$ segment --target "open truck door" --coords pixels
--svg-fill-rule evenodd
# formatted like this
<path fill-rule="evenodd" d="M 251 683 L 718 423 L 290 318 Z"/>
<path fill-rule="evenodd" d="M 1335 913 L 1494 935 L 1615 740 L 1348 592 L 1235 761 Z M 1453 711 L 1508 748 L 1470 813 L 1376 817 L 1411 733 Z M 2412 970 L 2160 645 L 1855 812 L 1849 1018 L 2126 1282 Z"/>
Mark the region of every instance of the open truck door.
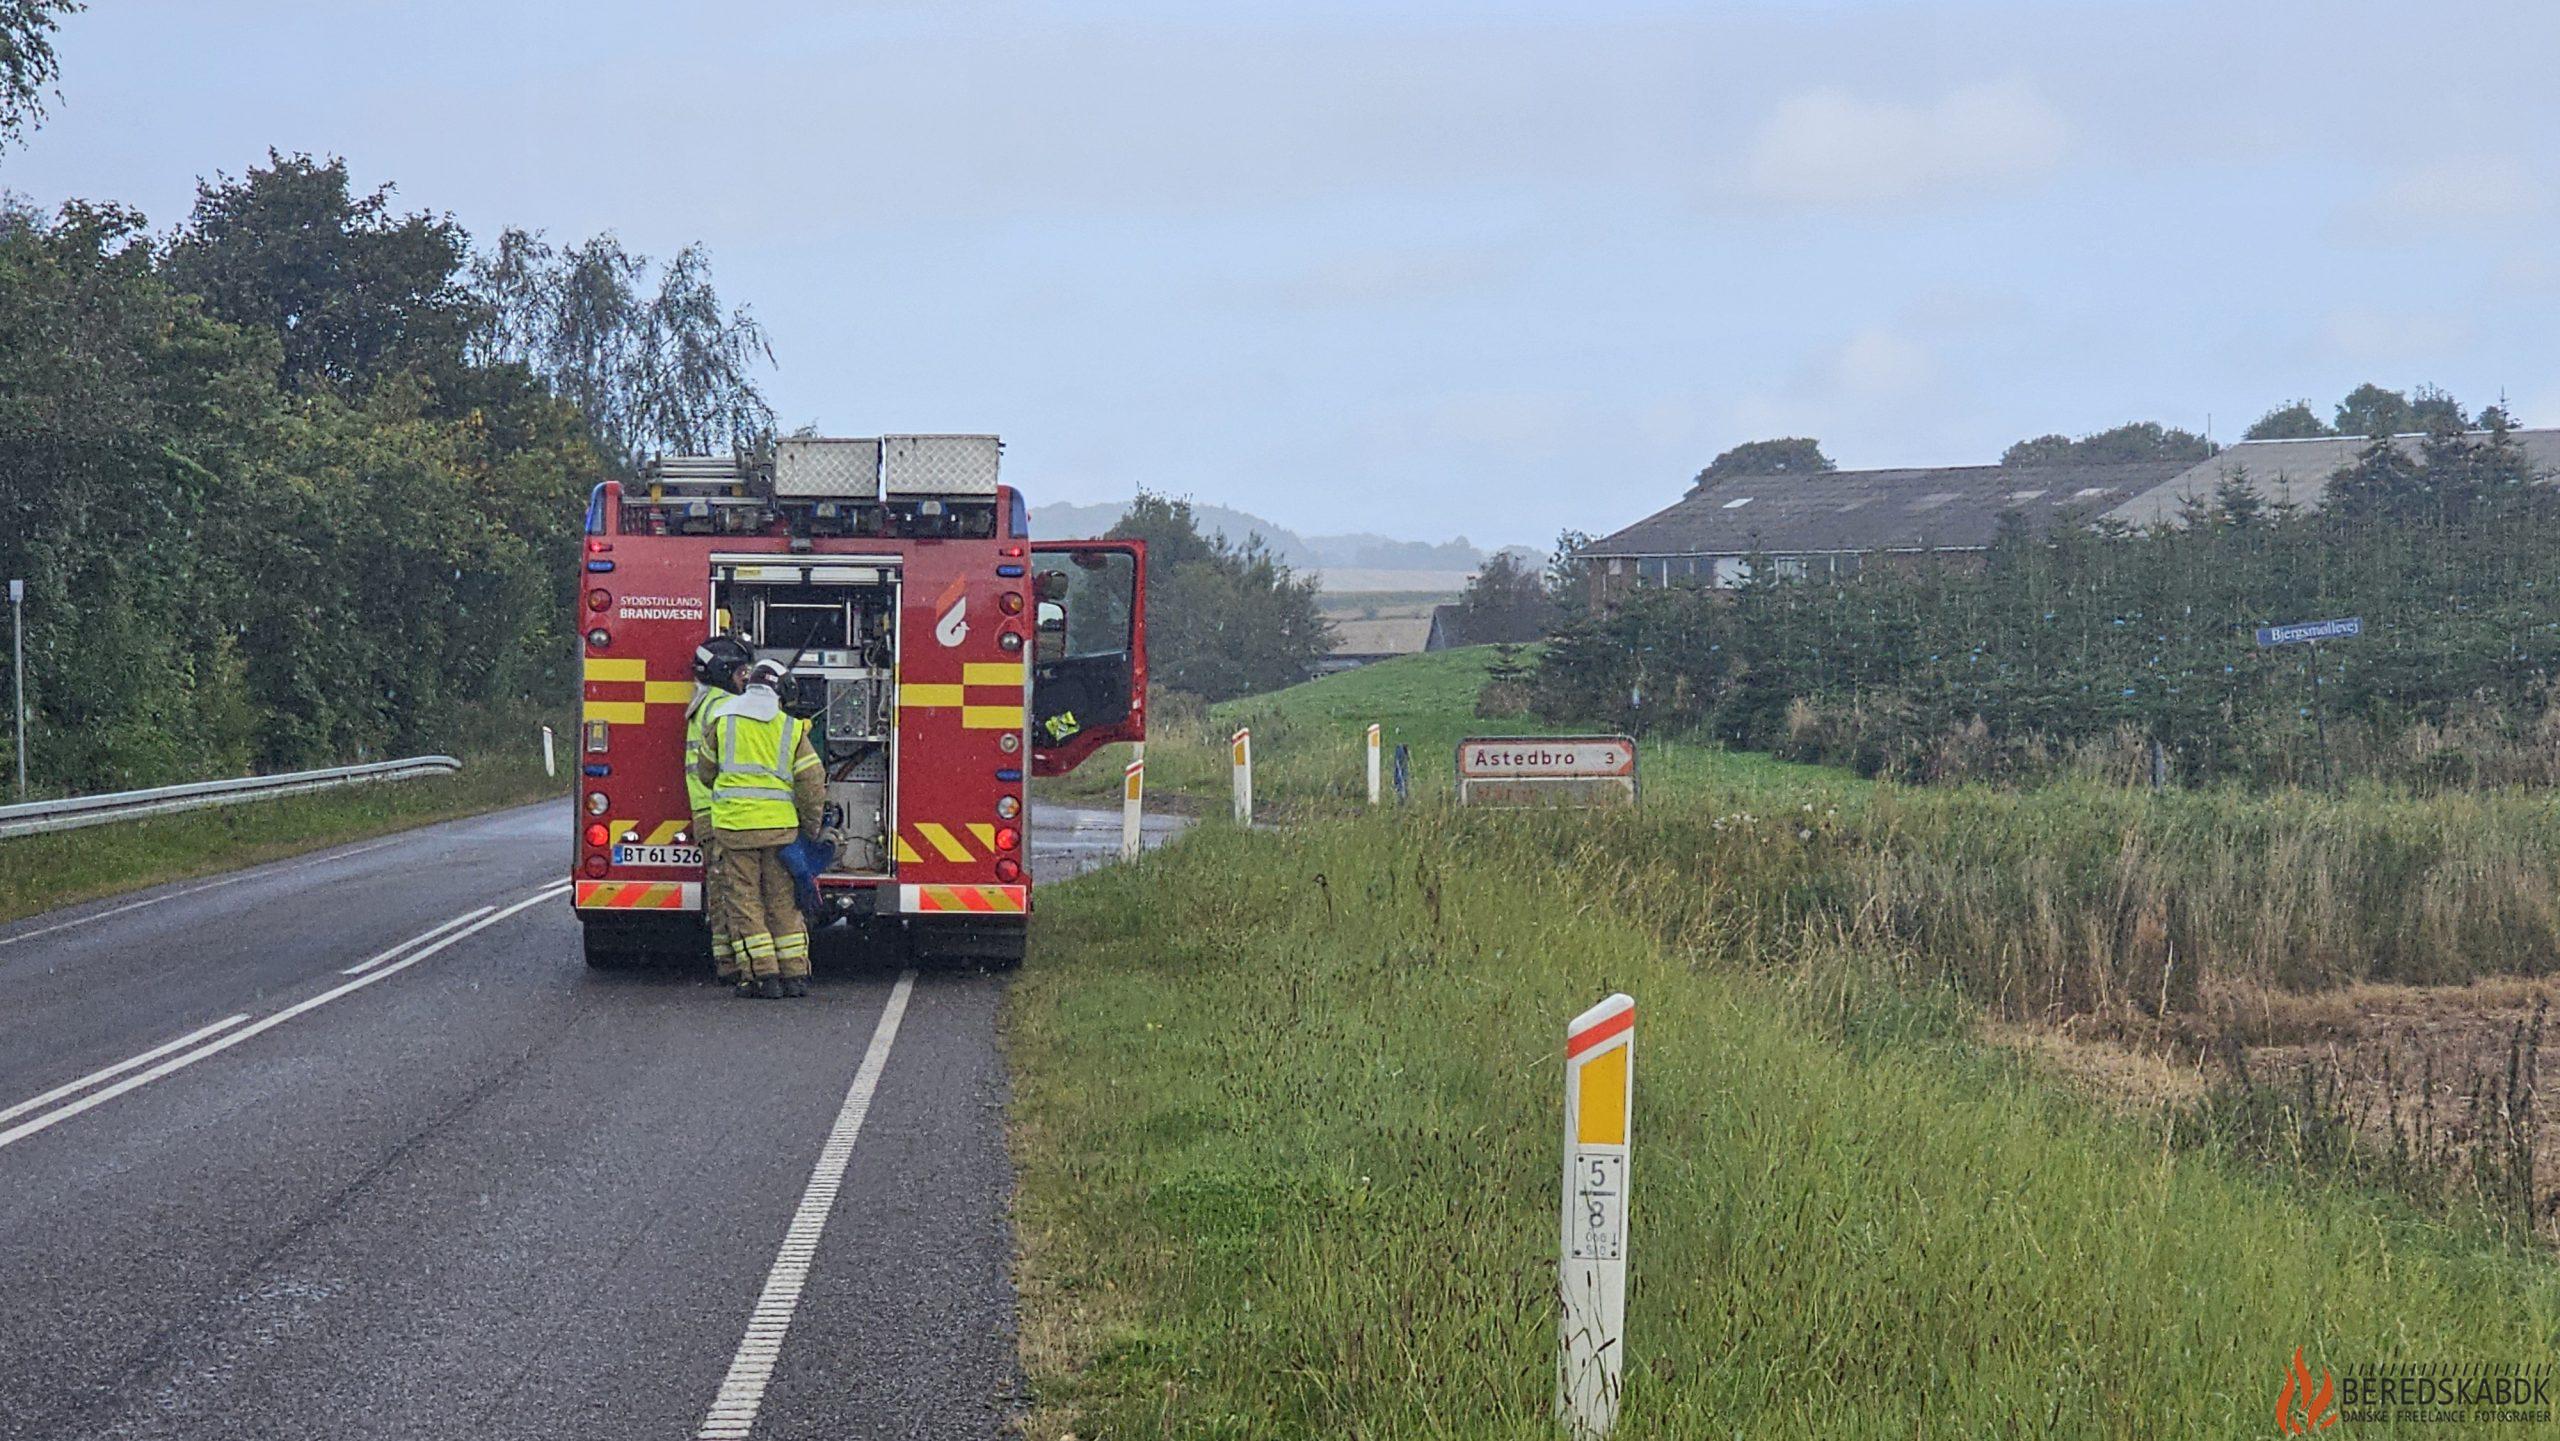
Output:
<path fill-rule="evenodd" d="M 1034 621 L 1030 724 L 1034 775 L 1050 776 L 1068 773 L 1103 745 L 1144 740 L 1146 683 L 1144 545 L 1136 541 L 1045 542 L 1032 546 Z"/>

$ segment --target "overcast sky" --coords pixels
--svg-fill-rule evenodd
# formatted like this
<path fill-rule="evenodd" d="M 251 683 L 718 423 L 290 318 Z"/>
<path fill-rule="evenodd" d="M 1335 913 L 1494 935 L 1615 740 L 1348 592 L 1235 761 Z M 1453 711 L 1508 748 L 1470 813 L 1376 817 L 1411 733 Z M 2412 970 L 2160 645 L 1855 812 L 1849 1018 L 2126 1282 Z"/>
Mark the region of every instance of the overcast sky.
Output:
<path fill-rule="evenodd" d="M 770 327 L 781 418 L 838 433 L 957 430 L 1003 433 L 1010 477 L 1037 501 L 1120 498 L 1142 485 L 1250 509 L 1296 529 L 1544 544 L 1564 525 L 1606 532 L 1668 503 L 1718 449 L 1767 434 L 1814 434 L 1844 467 L 1986 462 L 2017 437 L 2152 418 L 2233 438 L 2260 411 L 2298 396 L 2326 405 L 2359 380 L 2439 383 L 2476 405 L 2505 391 L 2526 423 L 2560 423 L 2560 7 L 2545 3 L 1546 4 L 941 4 L 270 0 L 94 0 L 62 27 L 62 95 L 43 131 L 0 163 L 0 184 L 40 202 L 112 197 L 176 222 L 201 174 L 245 169 L 273 148 L 345 155 L 359 177 L 487 235 L 515 223 L 570 239 L 608 228 L 652 254 L 706 241 L 720 286 Z"/>

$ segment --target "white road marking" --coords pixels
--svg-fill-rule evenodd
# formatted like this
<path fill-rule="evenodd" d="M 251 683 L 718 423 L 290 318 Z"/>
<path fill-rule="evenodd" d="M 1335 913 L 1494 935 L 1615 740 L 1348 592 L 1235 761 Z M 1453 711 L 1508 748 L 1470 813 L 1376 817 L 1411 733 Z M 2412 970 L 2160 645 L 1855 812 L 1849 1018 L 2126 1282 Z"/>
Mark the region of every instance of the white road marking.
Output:
<path fill-rule="evenodd" d="M 495 906 L 486 905 L 452 918 L 427 931 L 407 939 L 362 962 L 341 971 L 342 975 L 358 975 L 397 956 L 408 949 L 431 939 L 445 931 L 487 914 Z"/>
<path fill-rule="evenodd" d="M 249 1019 L 248 1014 L 234 1015 L 31 1098 L 0 1110 L 0 1121 L 6 1121 L 142 1065 Z"/>
<path fill-rule="evenodd" d="M 359 846 L 300 858 L 279 865 L 263 866 L 38 928 L 0 938 L 0 948 L 10 945 L 239 882 L 309 865 L 348 858 L 390 845 L 407 837 L 396 836 Z"/>
<path fill-rule="evenodd" d="M 0 1133 L 0 1149 L 251 1038 L 343 996 L 390 977 L 464 939 L 537 904 L 559 897 L 570 888 L 566 882 L 554 885 L 457 930 L 401 959 L 323 992 L 213 1040 L 204 1045 Z"/>
<path fill-rule="evenodd" d="M 728 1441 L 749 1436 L 808 1277 L 822 1232 L 832 1209 L 905 1010 L 917 972 L 909 968 L 897 980 L 793 1217 L 722 1385 L 695 1441 Z"/>

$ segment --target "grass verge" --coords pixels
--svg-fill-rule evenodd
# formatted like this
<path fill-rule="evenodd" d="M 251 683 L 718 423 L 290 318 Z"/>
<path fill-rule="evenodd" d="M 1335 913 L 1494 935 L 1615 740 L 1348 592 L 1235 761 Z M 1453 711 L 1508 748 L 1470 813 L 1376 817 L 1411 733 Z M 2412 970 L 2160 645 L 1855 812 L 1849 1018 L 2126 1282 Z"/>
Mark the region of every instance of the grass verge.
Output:
<path fill-rule="evenodd" d="M 0 840 L 0 922 L 138 888 L 222 872 L 340 844 L 567 793 L 568 780 L 544 777 L 538 763 L 520 755 L 466 757 L 463 769 L 450 775 L 343 788 L 263 801 Z"/>
<path fill-rule="evenodd" d="M 1598 995 L 1624 988 L 1641 1002 L 1626 1436 L 2264 1435 L 2294 1347 L 2342 1378 L 2366 1362 L 2550 1364 L 2560 1325 L 2560 1273 L 2534 1249 L 2309 1175 L 2281 1177 L 2214 1149 L 2172 1149 L 2162 1126 L 2102 1116 L 1965 1037 L 1973 1010 L 1944 987 L 1874 972 L 1839 943 L 1805 939 L 1791 969 L 1744 958 L 1740 929 L 1696 926 L 1694 835 L 1648 837 L 1648 817 L 1473 815 L 1437 809 L 1249 835 L 1212 823 L 1174 847 L 1044 894 L 1037 954 L 1011 999 L 1025 1350 L 1038 1398 L 1032 1437 L 1549 1437 L 1562 1022 Z"/>
<path fill-rule="evenodd" d="M 1478 704 L 1501 648 L 1480 646 L 1402 657 L 1205 709 L 1169 704 L 1150 714 L 1146 785 L 1149 803 L 1200 811 L 1224 809 L 1232 792 L 1228 740 L 1238 725 L 1254 730 L 1257 814 L 1275 820 L 1356 813 L 1365 803 L 1365 727 L 1382 725 L 1382 780 L 1396 744 L 1408 746 L 1413 798 L 1428 802 L 1453 793 L 1455 745 L 1469 735 L 1557 733 L 1561 728 L 1522 714 L 1479 714 Z M 1863 796 L 1871 784 L 1845 772 L 1685 742 L 1648 739 L 1640 749 L 1640 777 L 1646 791 L 1674 795 L 1710 784 L 1744 797 Z M 1089 804 L 1117 803 L 1128 747 L 1107 747 L 1071 775 L 1038 782 L 1040 797 Z"/>

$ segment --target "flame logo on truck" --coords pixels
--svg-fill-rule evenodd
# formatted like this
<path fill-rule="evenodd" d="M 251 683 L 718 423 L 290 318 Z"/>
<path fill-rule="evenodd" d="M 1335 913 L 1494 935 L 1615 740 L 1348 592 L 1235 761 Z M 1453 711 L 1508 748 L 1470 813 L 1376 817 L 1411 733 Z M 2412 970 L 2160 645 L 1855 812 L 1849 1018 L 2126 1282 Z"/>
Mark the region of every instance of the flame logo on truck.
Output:
<path fill-rule="evenodd" d="M 944 648 L 956 648 L 964 642 L 968 633 L 966 614 L 967 597 L 961 582 L 955 582 L 952 588 L 944 593 L 944 607 L 941 611 L 934 632 L 936 641 Z"/>

